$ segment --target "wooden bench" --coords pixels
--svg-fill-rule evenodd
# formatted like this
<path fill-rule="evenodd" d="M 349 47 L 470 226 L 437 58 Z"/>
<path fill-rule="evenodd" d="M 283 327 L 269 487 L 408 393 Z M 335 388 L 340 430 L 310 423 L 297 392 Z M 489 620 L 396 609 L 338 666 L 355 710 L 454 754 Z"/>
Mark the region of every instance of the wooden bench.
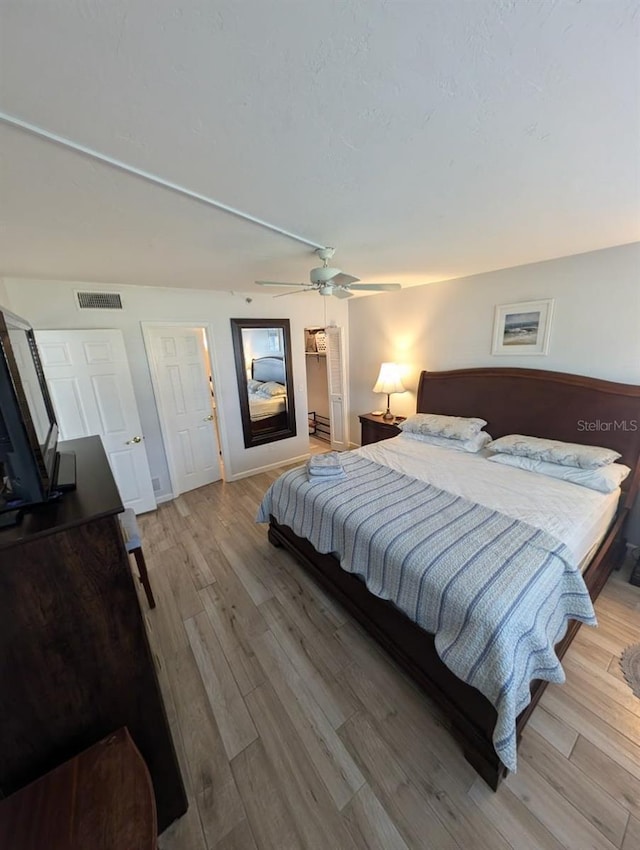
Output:
<path fill-rule="evenodd" d="M 152 786 L 146 765 L 126 729 L 122 728 L 0 803 L 0 848 L 17 850 L 157 850 L 156 810 Z"/>
<path fill-rule="evenodd" d="M 150 608 L 153 609 L 156 605 L 150 583 L 147 570 L 146 563 L 142 550 L 141 536 L 139 530 L 134 510 L 130 508 L 126 508 L 119 516 L 120 523 L 122 530 L 126 549 L 128 554 L 133 554 L 139 571 L 139 579 L 144 589 Z"/>

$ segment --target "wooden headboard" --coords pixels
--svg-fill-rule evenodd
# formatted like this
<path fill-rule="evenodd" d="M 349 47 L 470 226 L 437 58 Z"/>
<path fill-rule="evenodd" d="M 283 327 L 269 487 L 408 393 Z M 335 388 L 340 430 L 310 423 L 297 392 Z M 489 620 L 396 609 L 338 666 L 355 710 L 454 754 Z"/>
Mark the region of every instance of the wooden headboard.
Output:
<path fill-rule="evenodd" d="M 251 368 L 252 378 L 261 382 L 274 381 L 286 385 L 286 380 L 284 360 L 282 357 L 267 356 L 259 358 L 252 359 Z"/>
<path fill-rule="evenodd" d="M 624 503 L 630 506 L 640 484 L 640 386 L 617 383 L 584 376 L 530 369 L 489 367 L 438 372 L 422 371 L 417 391 L 417 411 L 487 419 L 486 429 L 494 438 L 516 433 L 583 444 L 604 446 L 619 451 L 622 456 L 620 461 L 631 467 L 632 473 L 622 487 L 628 493 Z"/>

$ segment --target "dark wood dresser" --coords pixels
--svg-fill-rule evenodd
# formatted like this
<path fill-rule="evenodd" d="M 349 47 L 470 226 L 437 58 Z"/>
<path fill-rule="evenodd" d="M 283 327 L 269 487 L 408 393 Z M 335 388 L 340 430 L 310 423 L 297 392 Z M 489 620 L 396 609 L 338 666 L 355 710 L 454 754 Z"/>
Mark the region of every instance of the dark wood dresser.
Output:
<path fill-rule="evenodd" d="M 401 432 L 397 425 L 404 421 L 404 417 L 396 417 L 392 420 L 385 420 L 382 415 L 377 415 L 372 413 L 368 413 L 359 416 L 361 427 L 361 446 L 398 436 Z"/>
<path fill-rule="evenodd" d="M 88 848 L 92 850 L 157 850 L 156 810 L 151 782 L 146 766 L 126 729 L 121 729 L 11 796 L 0 804 L 0 847 L 15 850 L 73 850 Z"/>
<path fill-rule="evenodd" d="M 52 502 L 26 513 L 20 526 L 0 531 L 0 796 L 13 793 L 125 725 L 148 766 L 155 792 L 159 832 L 187 810 L 186 798 L 117 515 L 124 510 L 99 436 L 64 442 L 59 448 L 76 453 L 77 489 Z"/>

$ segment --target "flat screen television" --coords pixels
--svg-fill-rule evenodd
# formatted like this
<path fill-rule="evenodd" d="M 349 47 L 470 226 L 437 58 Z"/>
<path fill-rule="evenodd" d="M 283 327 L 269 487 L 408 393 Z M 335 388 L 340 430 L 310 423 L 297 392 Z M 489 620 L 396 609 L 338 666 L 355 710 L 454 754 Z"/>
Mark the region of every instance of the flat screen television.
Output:
<path fill-rule="evenodd" d="M 24 509 L 59 497 L 62 490 L 73 488 L 75 481 L 73 457 L 62 457 L 57 450 L 58 426 L 46 383 L 33 331 L 29 323 L 0 307 L 0 524 L 4 525 L 17 520 Z"/>

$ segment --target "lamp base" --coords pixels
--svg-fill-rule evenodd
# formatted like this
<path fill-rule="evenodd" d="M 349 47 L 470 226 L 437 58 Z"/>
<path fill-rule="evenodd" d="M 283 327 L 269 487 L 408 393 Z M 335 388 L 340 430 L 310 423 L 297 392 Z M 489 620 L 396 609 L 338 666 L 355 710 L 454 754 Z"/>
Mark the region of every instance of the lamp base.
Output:
<path fill-rule="evenodd" d="M 391 413 L 389 409 L 387 409 L 387 411 L 383 414 L 382 418 L 388 421 L 393 420 L 395 419 L 395 415 Z"/>

